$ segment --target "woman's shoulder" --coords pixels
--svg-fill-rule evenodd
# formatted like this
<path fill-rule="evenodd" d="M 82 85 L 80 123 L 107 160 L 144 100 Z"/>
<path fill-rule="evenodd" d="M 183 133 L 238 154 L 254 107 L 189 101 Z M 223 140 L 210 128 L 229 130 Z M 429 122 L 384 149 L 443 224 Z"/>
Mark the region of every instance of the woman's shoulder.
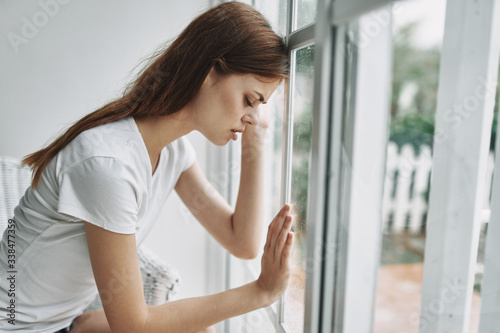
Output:
<path fill-rule="evenodd" d="M 66 146 L 57 156 L 57 170 L 62 171 L 74 165 L 81 163 L 86 160 L 112 160 L 135 169 L 142 169 L 144 163 L 139 139 L 129 124 L 130 118 L 125 118 L 113 122 L 97 126 L 87 130 L 81 133 Z"/>

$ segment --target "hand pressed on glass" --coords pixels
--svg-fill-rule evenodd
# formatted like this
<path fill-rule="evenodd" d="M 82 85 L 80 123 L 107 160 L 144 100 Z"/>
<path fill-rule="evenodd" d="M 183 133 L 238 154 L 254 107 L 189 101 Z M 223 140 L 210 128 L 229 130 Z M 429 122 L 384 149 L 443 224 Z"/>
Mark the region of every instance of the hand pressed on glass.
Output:
<path fill-rule="evenodd" d="M 291 256 L 293 245 L 293 232 L 291 232 L 292 220 L 290 213 L 290 207 L 287 203 L 280 211 L 274 219 L 269 225 L 266 243 L 264 247 L 264 252 L 261 263 L 261 273 L 257 281 L 258 286 L 270 296 L 273 302 L 277 300 L 285 291 L 288 285 L 291 275 L 292 265 L 291 260 Z"/>

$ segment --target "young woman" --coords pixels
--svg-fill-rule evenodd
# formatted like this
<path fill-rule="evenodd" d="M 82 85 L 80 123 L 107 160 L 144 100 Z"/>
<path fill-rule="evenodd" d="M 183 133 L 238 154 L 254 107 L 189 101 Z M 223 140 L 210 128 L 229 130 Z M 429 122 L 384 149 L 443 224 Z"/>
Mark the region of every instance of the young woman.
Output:
<path fill-rule="evenodd" d="M 289 65 L 284 44 L 261 15 L 251 7 L 240 3 L 224 3 L 209 10 L 194 20 L 165 51 L 161 52 L 121 97 L 79 120 L 48 147 L 27 156 L 22 162 L 33 169 L 33 181 L 15 210 L 17 273 L 15 305 L 15 326 L 8 322 L 7 247 L 6 236 L 0 244 L 0 275 L 0 331 L 47 332 L 73 332 L 212 332 L 214 323 L 272 304 L 284 293 L 290 277 L 293 235 L 290 231 L 292 222 L 289 205 L 285 205 L 269 225 L 259 279 L 251 283 L 215 295 L 174 301 L 158 306 L 148 306 L 145 302 L 136 249 L 150 228 L 167 196 L 174 188 L 191 212 L 216 240 L 236 257 L 247 259 L 256 257 L 260 246 L 263 221 L 264 138 L 269 116 L 259 110 L 259 105 L 267 102 L 281 80 L 287 78 Z M 195 158 L 194 151 L 184 136 L 195 129 L 216 145 L 224 145 L 242 131 L 242 159 L 240 187 L 235 211 L 210 186 Z M 105 309 L 83 313 L 98 291 Z"/>

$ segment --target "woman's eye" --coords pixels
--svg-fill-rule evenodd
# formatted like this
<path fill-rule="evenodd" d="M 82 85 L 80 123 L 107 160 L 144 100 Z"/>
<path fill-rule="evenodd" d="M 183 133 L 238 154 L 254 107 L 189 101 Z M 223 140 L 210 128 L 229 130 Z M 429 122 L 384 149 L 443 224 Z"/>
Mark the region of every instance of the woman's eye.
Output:
<path fill-rule="evenodd" d="M 253 107 L 248 98 L 245 98 L 247 105 L 253 108 Z"/>

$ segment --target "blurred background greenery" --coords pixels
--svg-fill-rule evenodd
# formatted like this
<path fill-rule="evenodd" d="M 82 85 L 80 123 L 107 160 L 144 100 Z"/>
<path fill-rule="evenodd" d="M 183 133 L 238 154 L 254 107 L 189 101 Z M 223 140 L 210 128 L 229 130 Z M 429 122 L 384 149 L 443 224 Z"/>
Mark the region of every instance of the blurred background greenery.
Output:
<path fill-rule="evenodd" d="M 425 144 L 432 148 L 435 123 L 435 114 L 437 99 L 439 72 L 440 48 L 436 47 L 427 49 L 416 46 L 413 39 L 419 22 L 412 22 L 403 26 L 395 32 L 393 41 L 394 49 L 393 54 L 394 58 L 390 132 L 389 140 L 395 142 L 400 147 L 406 144 L 412 145 L 416 154 L 420 154 L 420 147 Z M 498 102 L 498 86 L 492 128 L 492 133 L 490 145 L 490 150 L 494 151 L 497 126 Z"/>

